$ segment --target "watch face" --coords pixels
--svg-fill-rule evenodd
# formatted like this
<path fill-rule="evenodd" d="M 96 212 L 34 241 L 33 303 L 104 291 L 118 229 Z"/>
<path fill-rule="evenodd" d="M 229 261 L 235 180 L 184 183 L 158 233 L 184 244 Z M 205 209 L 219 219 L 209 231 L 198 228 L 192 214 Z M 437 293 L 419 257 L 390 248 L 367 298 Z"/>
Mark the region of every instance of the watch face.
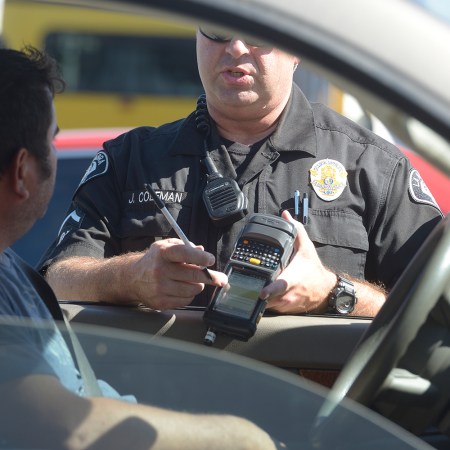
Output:
<path fill-rule="evenodd" d="M 335 309 L 341 314 L 347 314 L 353 311 L 354 305 L 354 297 L 345 293 L 342 293 L 336 297 Z"/>

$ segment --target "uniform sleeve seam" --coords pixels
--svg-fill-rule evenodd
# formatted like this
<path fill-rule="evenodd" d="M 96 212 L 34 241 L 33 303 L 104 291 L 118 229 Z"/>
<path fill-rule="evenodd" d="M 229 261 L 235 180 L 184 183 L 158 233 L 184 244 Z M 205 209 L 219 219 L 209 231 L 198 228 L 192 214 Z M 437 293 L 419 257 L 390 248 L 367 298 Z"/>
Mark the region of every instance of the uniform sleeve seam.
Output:
<path fill-rule="evenodd" d="M 352 136 L 344 130 L 337 128 L 333 128 L 318 124 L 316 124 L 316 128 L 320 129 L 320 130 L 339 133 L 344 135 L 353 142 L 360 145 L 369 145 L 375 147 L 381 151 L 387 153 L 398 161 L 402 159 L 407 157 L 402 154 L 396 154 L 393 152 L 391 152 L 389 147 L 391 146 L 401 152 L 401 151 L 395 144 L 389 143 L 387 140 L 386 143 L 390 145 L 384 146 L 379 145 L 376 141 L 370 140 L 359 140 Z"/>

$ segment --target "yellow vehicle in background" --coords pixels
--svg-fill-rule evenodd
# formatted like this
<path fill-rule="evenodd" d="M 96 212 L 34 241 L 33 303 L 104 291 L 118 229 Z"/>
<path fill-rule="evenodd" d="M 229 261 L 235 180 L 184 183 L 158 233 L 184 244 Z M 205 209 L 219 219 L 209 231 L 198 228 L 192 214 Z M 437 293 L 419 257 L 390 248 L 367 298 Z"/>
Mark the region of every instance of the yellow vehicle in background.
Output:
<path fill-rule="evenodd" d="M 195 28 L 164 21 L 86 8 L 64 8 L 60 6 L 17 0 L 5 0 L 3 45 L 17 50 L 28 44 L 47 51 L 59 61 L 67 84 L 66 92 L 55 99 L 61 128 L 109 127 L 129 127 L 143 125 L 156 125 L 183 117 L 195 108 L 196 98 L 203 92 L 197 70 L 195 50 Z"/>
<path fill-rule="evenodd" d="M 203 91 L 197 69 L 195 49 L 195 27 L 162 20 L 97 10 L 93 8 L 69 7 L 22 0 L 4 0 L 3 46 L 19 49 L 28 43 L 46 51 L 58 60 L 67 84 L 66 92 L 56 97 L 59 126 L 63 129 L 86 128 L 127 128 L 144 125 L 157 125 L 182 118 L 194 110 L 197 98 Z M 341 94 L 324 80 L 300 66 L 296 73 L 296 80 L 310 100 L 323 102 L 341 112 Z"/>

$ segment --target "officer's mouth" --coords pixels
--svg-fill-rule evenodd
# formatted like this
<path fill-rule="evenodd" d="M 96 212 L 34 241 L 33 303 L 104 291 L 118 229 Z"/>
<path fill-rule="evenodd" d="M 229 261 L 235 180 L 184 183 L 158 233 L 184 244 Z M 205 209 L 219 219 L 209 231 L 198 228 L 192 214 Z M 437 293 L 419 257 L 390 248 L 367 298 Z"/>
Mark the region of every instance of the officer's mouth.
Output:
<path fill-rule="evenodd" d="M 244 72 L 238 71 L 228 71 L 229 74 L 234 77 L 237 78 L 243 77 L 245 75 Z"/>

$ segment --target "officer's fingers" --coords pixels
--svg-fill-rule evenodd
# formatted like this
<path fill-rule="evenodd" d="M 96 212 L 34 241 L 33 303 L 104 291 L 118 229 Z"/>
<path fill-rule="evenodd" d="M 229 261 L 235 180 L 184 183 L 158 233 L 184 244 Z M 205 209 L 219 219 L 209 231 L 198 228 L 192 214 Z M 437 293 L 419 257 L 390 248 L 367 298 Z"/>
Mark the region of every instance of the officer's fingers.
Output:
<path fill-rule="evenodd" d="M 270 289 L 270 295 L 266 298 L 267 302 L 267 308 L 273 311 L 281 313 L 301 313 L 305 312 L 305 307 L 304 303 L 293 288 L 289 289 L 286 280 L 278 279 L 273 284 L 266 287 Z"/>
<path fill-rule="evenodd" d="M 181 298 L 192 298 L 202 292 L 204 285 L 200 283 L 189 283 L 181 281 L 175 280 L 166 280 L 166 282 L 159 285 L 158 292 L 162 295 L 168 295 L 177 296 Z"/>
<path fill-rule="evenodd" d="M 191 247 L 190 245 L 186 245 L 179 239 L 172 238 L 170 239 L 164 239 L 154 242 L 149 248 L 146 253 L 145 258 L 151 265 L 160 265 L 165 262 L 174 263 L 181 263 L 194 264 L 200 266 L 204 266 L 208 267 L 213 265 L 215 261 L 214 255 L 205 251 L 200 247 Z"/>
<path fill-rule="evenodd" d="M 202 281 L 200 282 L 210 285 L 221 287 L 226 286 L 228 283 L 228 278 L 226 274 L 225 273 L 208 269 L 208 274 L 206 274 L 204 269 L 202 269 Z"/>
<path fill-rule="evenodd" d="M 293 223 L 297 231 L 297 233 L 295 241 L 295 248 L 298 249 L 302 243 L 309 241 L 309 238 L 307 233 L 303 224 L 295 220 L 292 216 L 288 210 L 284 210 L 281 215 L 284 219 L 289 221 L 289 222 Z"/>
<path fill-rule="evenodd" d="M 283 302 L 291 303 L 291 302 L 295 301 L 294 291 L 298 283 L 298 272 L 300 274 L 299 263 L 293 261 L 278 275 L 277 279 L 263 288 L 260 294 L 260 298 L 264 300 L 268 300 L 271 307 L 275 305 L 275 300 L 282 298 Z"/>
<path fill-rule="evenodd" d="M 205 267 L 200 267 L 196 265 L 188 264 L 177 264 L 173 266 L 171 273 L 171 277 L 176 280 L 185 282 L 190 283 L 197 283 L 207 284 L 215 286 L 225 286 L 228 282 L 228 277 L 224 273 L 208 269 L 206 273 Z"/>
<path fill-rule="evenodd" d="M 152 308 L 162 310 L 186 306 L 192 302 L 193 298 L 203 290 L 204 286 L 203 284 L 186 283 L 172 280 L 163 282 L 155 286 L 154 285 L 153 296 L 144 296 L 143 302 Z"/>
<path fill-rule="evenodd" d="M 283 210 L 281 216 L 286 220 L 287 220 L 295 225 L 299 222 L 293 218 L 289 211 L 290 210 Z"/>
<path fill-rule="evenodd" d="M 260 293 L 260 297 L 262 300 L 266 300 L 270 303 L 271 301 L 273 306 L 276 297 L 280 297 L 285 294 L 288 289 L 288 284 L 286 280 L 280 276 L 273 282 L 263 288 Z"/>
<path fill-rule="evenodd" d="M 228 279 L 227 275 L 221 272 L 216 271 L 202 267 L 197 266 L 193 266 L 191 271 L 187 273 L 191 276 L 187 281 L 189 282 L 198 283 L 208 284 L 208 285 L 221 287 L 228 284 Z"/>
<path fill-rule="evenodd" d="M 151 244 L 147 249 L 142 255 L 142 259 L 147 263 L 156 263 L 167 252 L 167 249 L 173 246 L 177 246 L 184 245 L 183 241 L 179 239 L 175 238 L 170 238 L 168 239 L 164 239 L 158 240 Z"/>
<path fill-rule="evenodd" d="M 215 263 L 215 259 L 214 255 L 199 248 L 186 245 L 179 240 L 174 239 L 174 240 L 159 241 L 152 245 L 159 245 L 159 252 L 161 257 L 168 262 L 181 263 L 185 263 L 209 267 Z"/>
<path fill-rule="evenodd" d="M 274 295 L 270 296 L 267 300 L 267 309 L 280 313 L 286 313 L 295 311 L 299 312 L 295 301 L 285 292 L 283 295 Z"/>

